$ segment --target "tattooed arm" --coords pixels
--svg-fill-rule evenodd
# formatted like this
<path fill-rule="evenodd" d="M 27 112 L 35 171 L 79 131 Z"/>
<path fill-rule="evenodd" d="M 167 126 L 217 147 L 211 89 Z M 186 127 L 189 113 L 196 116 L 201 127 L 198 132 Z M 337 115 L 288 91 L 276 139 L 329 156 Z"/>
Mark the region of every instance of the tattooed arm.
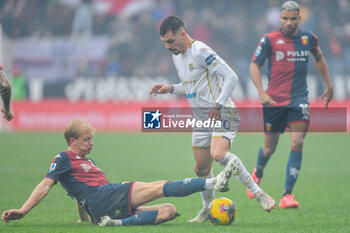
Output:
<path fill-rule="evenodd" d="M 11 89 L 11 84 L 8 79 L 6 75 L 1 66 L 0 67 L 0 91 L 3 102 L 3 106 L 1 110 L 2 113 L 4 118 L 9 121 L 14 117 L 14 114 L 10 107 L 11 97 L 12 87 Z"/>

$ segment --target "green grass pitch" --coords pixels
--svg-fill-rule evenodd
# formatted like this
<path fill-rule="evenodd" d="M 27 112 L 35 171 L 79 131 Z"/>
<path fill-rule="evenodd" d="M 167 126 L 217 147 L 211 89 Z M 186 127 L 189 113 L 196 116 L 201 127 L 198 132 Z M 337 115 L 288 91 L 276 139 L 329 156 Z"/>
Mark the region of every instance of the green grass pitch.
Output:
<path fill-rule="evenodd" d="M 8 224 L 0 223 L 0 232 L 192 232 L 350 232 L 350 168 L 350 134 L 321 134 L 309 133 L 305 141 L 303 165 L 294 192 L 296 198 L 300 203 L 299 209 L 281 210 L 277 208 L 270 213 L 264 212 L 255 200 L 248 199 L 244 187 L 232 177 L 228 193 L 217 193 L 217 197 L 228 197 L 236 203 L 238 210 L 238 217 L 231 226 L 214 226 L 210 222 L 200 223 L 187 223 L 187 220 L 193 217 L 201 207 L 200 194 L 195 194 L 182 198 L 164 198 L 153 203 L 169 202 L 175 204 L 181 216 L 173 221 L 156 226 L 114 227 L 103 228 L 86 223 L 77 223 L 78 216 L 74 201 L 68 197 L 60 184 L 56 185 L 45 199 L 26 216 L 21 220 L 12 222 Z M 98 133 L 95 136 L 95 148 L 90 156 L 105 173 L 111 182 L 117 182 L 129 180 L 138 181 L 175 180 L 194 176 L 193 168 L 194 162 L 191 149 L 191 134 L 154 134 L 144 133 L 136 134 Z M 42 179 L 48 169 L 52 159 L 59 151 L 67 149 L 62 133 L 1 133 L 0 140 L 0 212 L 10 208 L 20 208 L 35 187 Z M 288 158 L 290 146 L 290 136 L 286 134 L 281 136 L 278 148 L 266 168 L 261 186 L 278 202 L 283 190 L 286 162 Z M 250 172 L 255 165 L 257 152 L 263 141 L 263 134 L 238 134 L 230 151 L 237 154 Z M 215 164 L 214 173 L 216 174 L 223 168 Z"/>

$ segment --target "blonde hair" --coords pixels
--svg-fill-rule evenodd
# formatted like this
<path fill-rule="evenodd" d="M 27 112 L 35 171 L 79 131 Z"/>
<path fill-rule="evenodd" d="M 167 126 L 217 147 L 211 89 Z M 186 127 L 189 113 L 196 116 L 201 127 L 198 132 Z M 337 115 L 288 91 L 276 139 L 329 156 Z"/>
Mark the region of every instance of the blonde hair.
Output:
<path fill-rule="evenodd" d="M 72 137 L 77 139 L 78 138 L 84 133 L 89 133 L 93 135 L 96 132 L 92 125 L 86 121 L 82 119 L 72 119 L 66 127 L 64 134 L 64 136 L 68 145 L 70 145 L 70 138 Z"/>

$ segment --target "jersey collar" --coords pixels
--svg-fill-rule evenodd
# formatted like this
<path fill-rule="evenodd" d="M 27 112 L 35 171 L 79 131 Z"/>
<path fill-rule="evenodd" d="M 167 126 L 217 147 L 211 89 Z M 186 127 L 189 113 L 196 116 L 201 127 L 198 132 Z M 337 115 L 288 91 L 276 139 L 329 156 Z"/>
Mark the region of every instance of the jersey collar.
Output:
<path fill-rule="evenodd" d="M 188 48 L 184 54 L 181 55 L 186 56 L 189 52 L 190 48 L 191 50 L 192 45 L 195 41 L 196 40 L 192 39 Z"/>
<path fill-rule="evenodd" d="M 298 27 L 298 31 L 296 35 L 294 36 L 290 36 L 284 33 L 282 29 L 283 28 L 280 28 L 280 32 L 286 37 L 288 38 L 292 38 L 293 39 L 298 37 L 300 33 L 300 29 Z"/>

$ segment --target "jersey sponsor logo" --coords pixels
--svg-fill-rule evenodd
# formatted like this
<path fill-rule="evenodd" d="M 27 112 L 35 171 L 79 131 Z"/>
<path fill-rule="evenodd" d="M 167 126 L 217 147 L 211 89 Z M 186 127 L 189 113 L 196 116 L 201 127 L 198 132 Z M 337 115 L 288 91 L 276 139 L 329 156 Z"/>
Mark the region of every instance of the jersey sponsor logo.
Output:
<path fill-rule="evenodd" d="M 285 42 L 281 39 L 279 39 L 276 44 L 285 44 Z"/>
<path fill-rule="evenodd" d="M 195 98 L 196 96 L 196 92 L 192 93 L 190 93 L 185 96 L 190 99 L 191 98 Z"/>
<path fill-rule="evenodd" d="M 87 173 L 91 168 L 91 166 L 89 164 L 83 163 L 79 165 L 85 170 L 83 171 Z"/>
<path fill-rule="evenodd" d="M 281 61 L 284 57 L 285 56 L 283 52 L 281 51 L 276 51 L 276 61 Z"/>
<path fill-rule="evenodd" d="M 299 51 L 287 51 L 287 61 L 295 62 L 296 61 L 306 62 L 307 60 L 308 55 L 309 57 L 309 51 L 305 50 L 301 50 Z"/>
<path fill-rule="evenodd" d="M 216 59 L 213 53 L 212 55 L 210 55 L 206 58 L 205 62 L 207 65 L 208 66 Z"/>
<path fill-rule="evenodd" d="M 258 56 L 261 54 L 262 48 L 261 46 L 258 46 L 256 50 L 255 55 Z"/>
<path fill-rule="evenodd" d="M 307 45 L 308 43 L 308 36 L 301 36 L 302 43 L 303 45 Z"/>
<path fill-rule="evenodd" d="M 309 51 L 305 50 L 302 50 L 298 51 L 287 51 L 287 56 L 300 57 L 305 57 L 309 56 Z"/>
<path fill-rule="evenodd" d="M 54 171 L 56 167 L 56 163 L 51 163 L 49 171 L 50 172 Z"/>
<path fill-rule="evenodd" d="M 144 111 L 143 114 L 143 128 L 146 129 L 160 129 L 161 127 L 161 117 L 162 113 L 158 111 L 160 110 L 158 108 L 157 111 Z"/>
<path fill-rule="evenodd" d="M 310 56 L 309 55 L 309 51 L 305 50 L 302 50 L 298 51 L 287 51 L 287 61 L 292 61 L 290 62 L 299 61 L 306 61 L 306 57 Z M 285 55 L 285 53 L 281 51 L 276 51 L 276 61 L 280 61 L 284 59 Z"/>

